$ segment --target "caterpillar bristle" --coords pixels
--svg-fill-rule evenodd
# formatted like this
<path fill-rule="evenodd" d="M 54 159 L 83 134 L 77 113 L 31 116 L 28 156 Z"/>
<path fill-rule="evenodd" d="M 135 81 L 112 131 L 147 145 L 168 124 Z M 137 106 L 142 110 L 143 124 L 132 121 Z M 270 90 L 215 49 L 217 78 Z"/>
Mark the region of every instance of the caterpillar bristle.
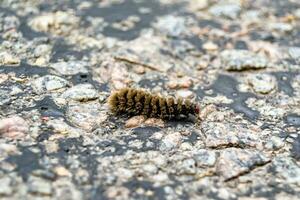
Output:
<path fill-rule="evenodd" d="M 162 97 L 158 95 L 152 94 L 143 90 L 136 89 L 130 88 L 124 88 L 111 94 L 108 101 L 109 106 L 113 113 L 118 114 L 126 114 L 130 116 L 139 115 L 143 115 L 147 117 L 152 117 L 164 119 L 174 119 L 180 116 L 188 117 L 189 114 L 195 115 L 199 113 L 199 109 L 198 105 L 194 104 L 189 100 L 185 100 L 181 98 L 177 99 L 177 100 L 171 97 Z"/>

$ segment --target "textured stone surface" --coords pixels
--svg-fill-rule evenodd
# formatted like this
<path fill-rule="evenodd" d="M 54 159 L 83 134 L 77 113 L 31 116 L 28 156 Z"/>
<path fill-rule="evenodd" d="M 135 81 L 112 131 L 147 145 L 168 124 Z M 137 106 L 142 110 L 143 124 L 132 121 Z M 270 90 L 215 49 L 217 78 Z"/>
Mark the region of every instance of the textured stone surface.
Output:
<path fill-rule="evenodd" d="M 74 200 L 105 199 L 226 199 L 235 200 L 300 199 L 299 171 L 300 167 L 300 56 L 299 52 L 300 2 L 296 0 L 267 1 L 235 0 L 115 0 L 111 1 L 87 0 L 41 1 L 31 0 L 23 1 L 1 0 L 0 8 L 0 199 L 70 199 Z M 199 116 L 171 121 L 140 116 L 114 115 L 109 109 L 107 102 L 110 93 L 125 87 L 142 88 L 154 94 L 189 98 L 200 106 Z"/>
<path fill-rule="evenodd" d="M 276 81 L 275 77 L 272 76 L 267 74 L 259 74 L 257 75 L 253 75 L 248 78 L 248 81 L 251 86 L 252 86 L 254 91 L 258 93 L 265 94 L 269 93 L 276 88 Z"/>
<path fill-rule="evenodd" d="M 266 68 L 268 63 L 267 59 L 265 57 L 261 56 L 249 51 L 245 50 L 226 50 L 221 53 L 221 54 L 223 65 L 227 70 L 238 71 L 252 69 L 259 69 Z"/>

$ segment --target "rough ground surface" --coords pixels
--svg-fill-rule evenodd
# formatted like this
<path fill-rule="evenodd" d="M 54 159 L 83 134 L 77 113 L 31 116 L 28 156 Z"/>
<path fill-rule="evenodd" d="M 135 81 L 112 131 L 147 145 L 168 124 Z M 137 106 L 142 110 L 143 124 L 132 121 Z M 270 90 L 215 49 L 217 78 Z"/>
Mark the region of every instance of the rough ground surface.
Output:
<path fill-rule="evenodd" d="M 123 0 L 84 1 L 78 0 L 26 0 L 0 0 L 0 7 L 0 151 L 0 199 L 204 199 L 300 199 L 300 2 L 296 0 L 220 0 Z M 157 119 L 145 119 L 139 116 L 131 119 L 111 116 L 106 101 L 111 91 L 125 86 L 145 88 L 154 92 L 191 98 L 200 103 L 202 109 L 200 115 L 202 121 L 199 125 L 189 121 L 164 122 Z"/>

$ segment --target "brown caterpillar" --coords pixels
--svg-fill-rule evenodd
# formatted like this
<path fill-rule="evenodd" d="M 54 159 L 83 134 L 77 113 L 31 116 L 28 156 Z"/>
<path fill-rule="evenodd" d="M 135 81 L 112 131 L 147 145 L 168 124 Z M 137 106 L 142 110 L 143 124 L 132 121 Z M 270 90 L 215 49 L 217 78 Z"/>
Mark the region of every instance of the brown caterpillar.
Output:
<path fill-rule="evenodd" d="M 199 105 L 195 104 L 188 100 L 183 100 L 182 98 L 176 99 L 169 97 L 165 98 L 158 95 L 153 95 L 143 90 L 136 89 L 130 88 L 124 88 L 111 94 L 108 101 L 110 108 L 114 114 L 126 114 L 130 116 L 139 115 L 143 115 L 147 117 L 151 117 L 165 119 L 177 119 L 181 117 L 187 118 L 190 114 L 196 116 L 199 112 Z"/>

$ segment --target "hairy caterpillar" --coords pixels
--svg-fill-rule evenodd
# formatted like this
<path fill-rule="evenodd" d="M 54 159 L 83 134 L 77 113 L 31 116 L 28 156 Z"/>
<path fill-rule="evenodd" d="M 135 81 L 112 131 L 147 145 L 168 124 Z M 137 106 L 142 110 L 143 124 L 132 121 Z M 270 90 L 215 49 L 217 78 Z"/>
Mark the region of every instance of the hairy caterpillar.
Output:
<path fill-rule="evenodd" d="M 126 114 L 131 116 L 138 115 L 143 115 L 147 117 L 151 117 L 165 119 L 177 119 L 181 117 L 187 118 L 190 114 L 196 116 L 199 112 L 199 105 L 195 104 L 188 100 L 183 100 L 182 98 L 176 99 L 169 97 L 162 97 L 158 95 L 154 95 L 142 90 L 130 88 L 124 88 L 111 94 L 108 101 L 110 108 L 114 114 Z"/>

